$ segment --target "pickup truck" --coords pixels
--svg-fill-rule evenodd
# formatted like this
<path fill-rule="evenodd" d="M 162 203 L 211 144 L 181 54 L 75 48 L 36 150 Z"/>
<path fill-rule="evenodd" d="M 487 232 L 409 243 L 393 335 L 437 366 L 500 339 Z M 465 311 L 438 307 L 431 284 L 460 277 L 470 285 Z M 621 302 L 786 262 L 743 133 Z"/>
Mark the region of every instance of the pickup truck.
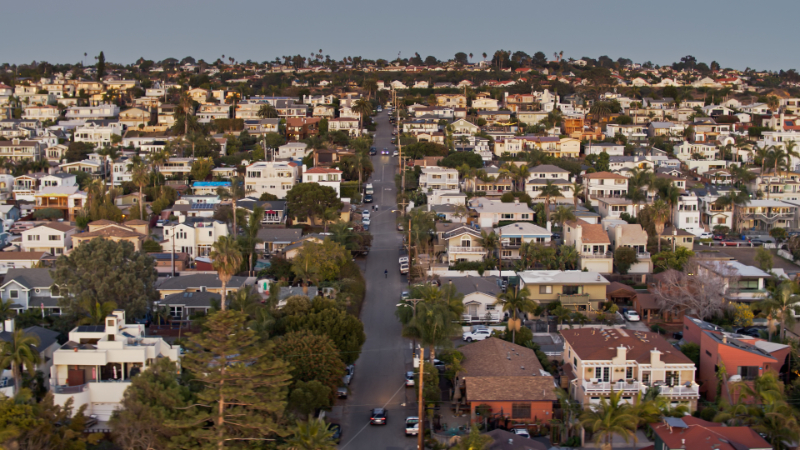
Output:
<path fill-rule="evenodd" d="M 491 336 L 492 333 L 490 329 L 486 328 L 480 328 L 463 333 L 462 338 L 465 342 L 479 341 L 483 340 Z"/>

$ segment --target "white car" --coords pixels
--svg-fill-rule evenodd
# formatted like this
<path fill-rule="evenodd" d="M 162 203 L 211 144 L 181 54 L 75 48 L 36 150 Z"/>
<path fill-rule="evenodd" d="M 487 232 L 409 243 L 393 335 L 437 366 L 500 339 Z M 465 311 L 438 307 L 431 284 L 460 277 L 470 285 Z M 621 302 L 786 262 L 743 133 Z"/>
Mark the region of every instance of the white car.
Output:
<path fill-rule="evenodd" d="M 396 150 L 394 151 L 393 151 L 392 155 L 393 157 L 397 157 L 399 154 L 397 150 Z"/>
<path fill-rule="evenodd" d="M 530 435 L 527 429 L 521 428 L 513 428 L 513 433 L 517 435 L 522 437 L 529 438 L 530 440 Z"/>
<path fill-rule="evenodd" d="M 406 380 L 405 384 L 407 387 L 411 387 L 415 386 L 415 381 L 414 376 L 415 376 L 414 372 L 408 371 L 410 372 L 406 372 Z"/>
<path fill-rule="evenodd" d="M 371 223 L 369 217 L 365 217 L 362 221 L 362 224 L 365 226 L 370 226 Z"/>
<path fill-rule="evenodd" d="M 487 328 L 480 328 L 469 332 L 463 333 L 462 338 L 465 342 L 479 341 L 483 340 L 491 336 L 491 331 Z"/>
<path fill-rule="evenodd" d="M 418 435 L 419 431 L 419 418 L 416 416 L 411 416 L 406 418 L 405 433 L 408 436 L 414 435 L 414 436 Z"/>
<path fill-rule="evenodd" d="M 401 274 L 405 274 L 409 272 L 409 264 L 407 263 L 404 263 L 400 264 L 400 272 Z"/>
<path fill-rule="evenodd" d="M 633 310 L 626 310 L 624 314 L 625 319 L 631 322 L 636 322 L 640 321 L 640 318 L 637 312 Z"/>
<path fill-rule="evenodd" d="M 363 210 L 362 213 L 362 219 L 367 221 L 369 220 L 371 215 L 369 210 Z"/>
<path fill-rule="evenodd" d="M 400 256 L 399 259 L 399 264 L 408 264 L 409 260 L 408 256 Z"/>
<path fill-rule="evenodd" d="M 711 232 L 704 232 L 699 235 L 698 236 L 699 239 L 712 239 L 713 237 L 713 233 Z"/>

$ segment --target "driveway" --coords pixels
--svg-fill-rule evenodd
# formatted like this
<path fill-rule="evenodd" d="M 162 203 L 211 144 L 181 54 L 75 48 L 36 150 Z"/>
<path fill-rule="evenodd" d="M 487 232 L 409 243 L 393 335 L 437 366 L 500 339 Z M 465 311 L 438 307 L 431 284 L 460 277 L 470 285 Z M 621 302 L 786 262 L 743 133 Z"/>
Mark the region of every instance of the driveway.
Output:
<path fill-rule="evenodd" d="M 411 342 L 401 337 L 401 326 L 394 314 L 401 292 L 407 283 L 406 277 L 400 275 L 398 262 L 399 250 L 402 240 L 396 229 L 396 213 L 390 212 L 395 206 L 396 189 L 394 183 L 394 175 L 398 168 L 397 157 L 377 155 L 372 157 L 374 172 L 370 180 L 375 188 L 374 199 L 380 210 L 372 213 L 370 230 L 373 236 L 372 248 L 366 259 L 364 275 L 367 283 L 366 299 L 360 316 L 367 337 L 360 356 L 356 363 L 356 371 L 350 386 L 350 397 L 342 403 L 342 438 L 338 448 L 352 450 L 389 449 L 395 450 L 416 449 L 416 439 L 404 435 L 404 417 L 417 414 L 413 388 L 405 389 L 405 373 L 411 365 Z M 393 150 L 391 143 L 391 127 L 386 111 L 377 114 L 376 121 L 378 125 L 374 146 L 380 151 L 385 147 Z M 384 406 L 388 411 L 387 426 L 369 426 L 370 409 Z M 388 277 L 384 277 L 384 270 L 388 270 Z"/>

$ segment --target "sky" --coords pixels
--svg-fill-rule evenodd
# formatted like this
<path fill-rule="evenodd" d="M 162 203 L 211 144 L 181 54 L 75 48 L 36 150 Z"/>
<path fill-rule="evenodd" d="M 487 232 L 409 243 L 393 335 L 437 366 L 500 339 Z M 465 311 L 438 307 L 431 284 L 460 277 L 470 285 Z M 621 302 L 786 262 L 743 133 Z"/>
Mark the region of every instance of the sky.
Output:
<path fill-rule="evenodd" d="M 98 0 L 38 0 L 33 11 L 29 2 L 6 2 L 3 7 L 4 42 L 0 48 L 0 63 L 27 63 L 44 60 L 53 63 L 78 63 L 87 52 L 86 64 L 92 63 L 101 50 L 109 62 L 129 64 L 141 57 L 158 61 L 168 57 L 213 60 L 222 56 L 262 62 L 283 55 L 308 55 L 319 50 L 337 60 L 345 56 L 393 59 L 400 53 L 404 59 L 419 52 L 423 59 L 430 54 L 445 61 L 460 51 L 474 54 L 473 61 L 498 49 L 534 53 L 541 50 L 551 59 L 554 52 L 564 51 L 564 58 L 598 57 L 602 55 L 664 65 L 691 54 L 701 62 L 718 61 L 723 68 L 771 70 L 799 68 L 800 52 L 792 36 L 800 10 L 800 0 L 670 0 L 666 1 L 642 0 L 415 0 L 397 1 L 375 0 L 292 0 L 288 1 L 252 0 L 140 0 L 134 1 Z"/>

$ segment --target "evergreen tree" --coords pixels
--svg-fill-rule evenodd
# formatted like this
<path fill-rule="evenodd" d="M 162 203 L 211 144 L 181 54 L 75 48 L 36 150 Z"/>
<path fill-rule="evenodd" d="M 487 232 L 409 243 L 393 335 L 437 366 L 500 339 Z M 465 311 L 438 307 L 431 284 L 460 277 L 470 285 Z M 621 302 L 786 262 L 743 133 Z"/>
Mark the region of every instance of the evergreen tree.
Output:
<path fill-rule="evenodd" d="M 96 73 L 98 82 L 99 81 L 101 81 L 105 74 L 105 59 L 103 51 L 101 51 L 97 58 L 97 65 L 96 69 L 97 69 Z"/>
<path fill-rule="evenodd" d="M 203 332 L 190 337 L 187 347 L 190 352 L 184 357 L 183 366 L 192 372 L 204 389 L 197 394 L 197 401 L 191 408 L 189 417 L 175 422 L 177 426 L 186 430 L 181 439 L 180 446 L 187 449 L 198 449 L 249 448 L 260 440 L 270 440 L 286 434 L 285 427 L 278 422 L 284 411 L 287 387 L 291 378 L 288 365 L 274 356 L 272 343 L 260 341 L 255 332 L 246 327 L 247 315 L 237 311 L 218 311 L 207 318 Z"/>

